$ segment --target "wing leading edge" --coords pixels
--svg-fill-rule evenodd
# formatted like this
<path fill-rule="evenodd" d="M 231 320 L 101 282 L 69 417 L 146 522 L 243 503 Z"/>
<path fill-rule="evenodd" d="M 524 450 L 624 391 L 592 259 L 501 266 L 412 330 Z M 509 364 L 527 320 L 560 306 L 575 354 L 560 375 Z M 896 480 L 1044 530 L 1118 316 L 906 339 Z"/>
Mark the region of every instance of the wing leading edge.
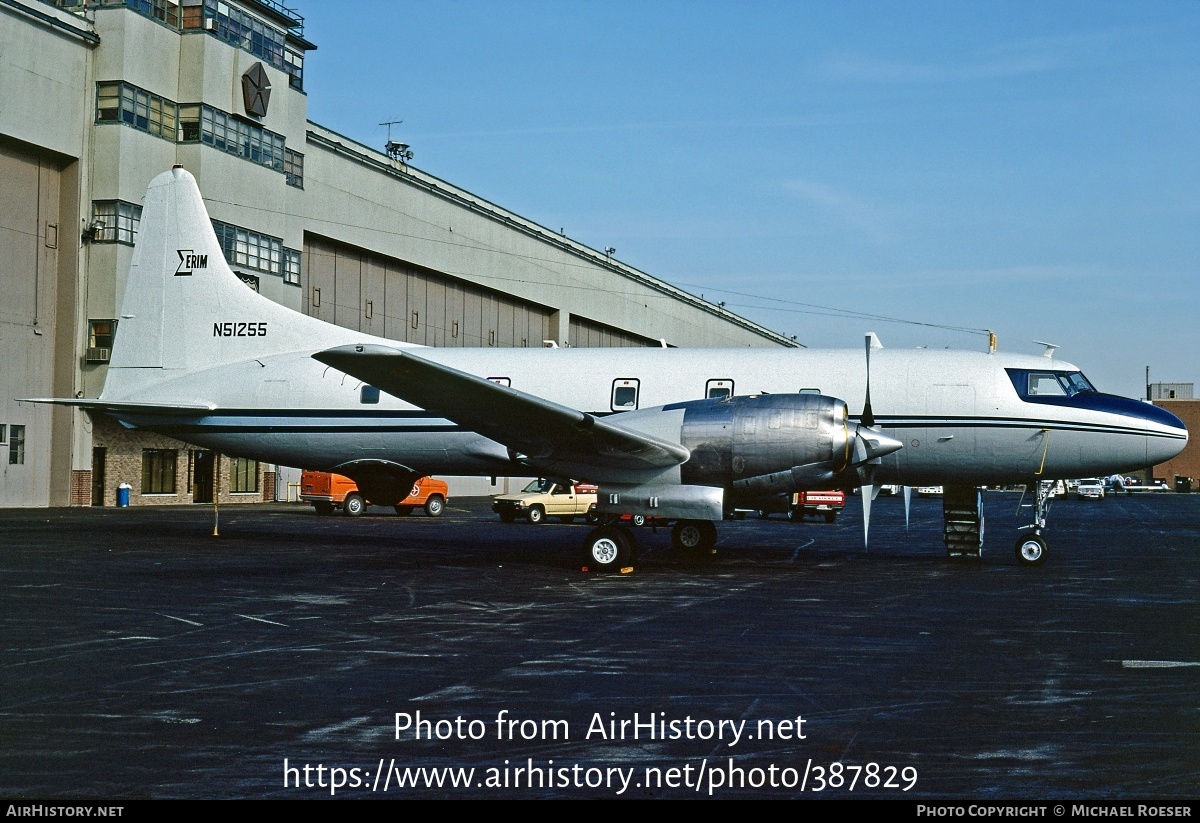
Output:
<path fill-rule="evenodd" d="M 378 345 L 340 346 L 313 354 L 314 359 L 338 369 L 407 402 L 477 432 L 509 448 L 521 458 L 536 463 L 570 461 L 605 467 L 637 470 L 670 468 L 687 461 L 691 454 L 685 447 L 487 380 L 396 349 Z"/>

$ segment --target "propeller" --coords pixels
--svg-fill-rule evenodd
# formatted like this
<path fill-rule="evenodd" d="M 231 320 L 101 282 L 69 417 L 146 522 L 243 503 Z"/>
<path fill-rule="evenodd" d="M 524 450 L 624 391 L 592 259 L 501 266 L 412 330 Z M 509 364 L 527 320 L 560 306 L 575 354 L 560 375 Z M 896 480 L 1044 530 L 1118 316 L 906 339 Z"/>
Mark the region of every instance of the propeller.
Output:
<path fill-rule="evenodd" d="M 882 457 L 904 447 L 901 442 L 884 434 L 876 427 L 870 393 L 870 353 L 873 348 L 883 348 L 875 332 L 870 332 L 865 335 L 866 383 L 864 407 L 855 436 L 853 464 L 857 470 L 861 484 L 864 524 L 864 546 L 869 546 L 869 528 L 871 504 L 879 490 L 875 483 L 875 467 L 881 463 Z"/>

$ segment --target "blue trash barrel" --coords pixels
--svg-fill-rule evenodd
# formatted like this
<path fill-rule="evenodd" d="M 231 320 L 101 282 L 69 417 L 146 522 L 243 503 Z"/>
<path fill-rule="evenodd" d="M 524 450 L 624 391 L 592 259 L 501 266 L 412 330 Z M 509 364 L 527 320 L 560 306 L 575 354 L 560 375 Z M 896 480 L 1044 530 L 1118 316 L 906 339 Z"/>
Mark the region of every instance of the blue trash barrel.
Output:
<path fill-rule="evenodd" d="M 126 483 L 122 483 L 117 487 L 116 494 L 117 507 L 128 507 L 130 502 L 130 491 L 132 487 Z"/>

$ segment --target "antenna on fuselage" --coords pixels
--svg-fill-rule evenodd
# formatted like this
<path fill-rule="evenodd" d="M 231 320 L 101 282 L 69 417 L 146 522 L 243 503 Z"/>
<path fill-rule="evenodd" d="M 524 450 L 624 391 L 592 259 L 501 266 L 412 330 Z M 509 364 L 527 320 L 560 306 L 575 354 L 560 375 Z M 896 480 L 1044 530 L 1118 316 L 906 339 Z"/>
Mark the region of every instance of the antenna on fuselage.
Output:
<path fill-rule="evenodd" d="M 1046 351 L 1042 355 L 1048 359 L 1052 359 L 1055 351 L 1060 346 L 1057 344 L 1049 343 L 1047 342 L 1034 340 L 1033 342 L 1039 345 L 1046 347 Z"/>

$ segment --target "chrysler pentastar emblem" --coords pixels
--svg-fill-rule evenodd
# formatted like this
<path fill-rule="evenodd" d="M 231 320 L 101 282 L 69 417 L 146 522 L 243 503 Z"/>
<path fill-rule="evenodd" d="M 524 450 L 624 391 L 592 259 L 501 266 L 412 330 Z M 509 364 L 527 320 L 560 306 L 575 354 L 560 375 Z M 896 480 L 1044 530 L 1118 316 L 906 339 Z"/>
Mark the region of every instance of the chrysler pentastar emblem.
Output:
<path fill-rule="evenodd" d="M 266 115 L 271 91 L 271 85 L 267 74 L 261 62 L 257 62 L 242 75 L 242 87 L 246 114 L 262 117 Z"/>

